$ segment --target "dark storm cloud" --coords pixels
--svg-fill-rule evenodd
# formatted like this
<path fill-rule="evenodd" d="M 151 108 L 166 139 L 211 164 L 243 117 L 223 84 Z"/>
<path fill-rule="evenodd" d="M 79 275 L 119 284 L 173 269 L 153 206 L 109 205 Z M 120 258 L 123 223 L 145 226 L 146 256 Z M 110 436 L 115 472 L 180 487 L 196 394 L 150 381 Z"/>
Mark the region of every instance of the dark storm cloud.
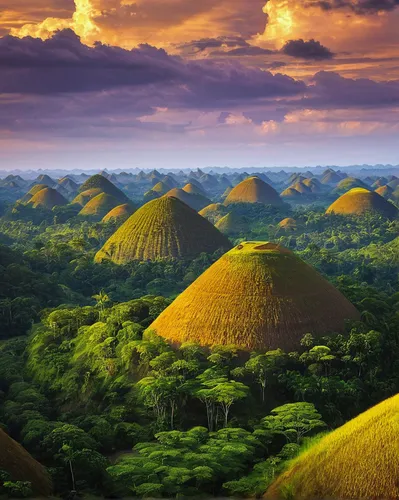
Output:
<path fill-rule="evenodd" d="M 271 50 L 262 48 L 257 46 L 249 46 L 244 47 L 239 47 L 225 52 L 221 51 L 216 51 L 211 54 L 216 55 L 237 56 L 253 56 L 268 55 L 276 53 Z"/>
<path fill-rule="evenodd" d="M 399 0 L 323 0 L 316 3 L 323 9 L 328 10 L 345 8 L 349 8 L 353 11 L 358 14 L 367 14 L 393 10 L 399 6 Z"/>
<path fill-rule="evenodd" d="M 73 93 L 108 90 L 123 87 L 137 87 L 144 88 L 155 96 L 154 101 L 164 94 L 187 105 L 191 102 L 206 107 L 218 100 L 252 100 L 295 95 L 304 91 L 305 85 L 285 75 L 273 75 L 268 72 L 244 66 L 237 62 L 192 61 L 186 62 L 180 58 L 170 56 L 162 49 L 157 49 L 148 45 L 141 45 L 137 49 L 127 50 L 117 47 L 106 46 L 99 43 L 92 48 L 82 44 L 77 36 L 69 29 L 56 34 L 53 38 L 45 41 L 28 37 L 21 39 L 8 36 L 0 39 L 0 67 L 2 71 L 2 77 L 0 81 L 0 92 L 7 93 L 36 94 Z"/>
<path fill-rule="evenodd" d="M 334 55 L 327 47 L 323 46 L 320 42 L 313 39 L 306 41 L 302 39 L 295 40 L 290 40 L 285 43 L 281 50 L 284 54 L 289 56 L 298 58 L 316 60 L 331 59 Z"/>
<path fill-rule="evenodd" d="M 307 106 L 321 109 L 338 108 L 367 108 L 390 107 L 399 105 L 399 81 L 378 82 L 368 79 L 353 79 L 345 78 L 336 73 L 323 71 L 316 74 L 313 79 L 313 83 L 308 89 L 307 96 L 303 101 Z"/>
<path fill-rule="evenodd" d="M 248 47 L 249 45 L 244 38 L 236 36 L 231 37 L 222 36 L 215 38 L 204 38 L 197 40 L 193 40 L 184 44 L 180 44 L 176 47 L 182 50 L 193 50 L 201 52 L 207 49 L 220 48 L 224 46 L 227 47 Z"/>

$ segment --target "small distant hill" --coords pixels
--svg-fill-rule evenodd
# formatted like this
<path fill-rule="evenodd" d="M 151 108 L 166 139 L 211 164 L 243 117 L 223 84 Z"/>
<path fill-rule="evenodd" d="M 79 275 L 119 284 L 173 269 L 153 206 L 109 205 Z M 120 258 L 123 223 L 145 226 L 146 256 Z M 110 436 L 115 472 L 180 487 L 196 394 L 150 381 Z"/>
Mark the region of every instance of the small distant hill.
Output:
<path fill-rule="evenodd" d="M 312 192 L 311 188 L 304 183 L 304 181 L 298 181 L 291 186 L 290 187 L 294 189 L 300 193 L 306 195 L 311 194 Z"/>
<path fill-rule="evenodd" d="M 147 203 L 136 211 L 109 239 L 95 257 L 95 261 L 110 260 L 117 264 L 124 264 L 136 260 L 143 261 L 160 259 L 165 260 L 181 259 L 194 257 L 203 252 L 212 253 L 221 248 L 226 250 L 232 247 L 229 240 L 208 221 L 180 200 L 172 197 L 162 197 Z"/>
<path fill-rule="evenodd" d="M 109 222 L 113 220 L 116 221 L 124 220 L 131 216 L 135 210 L 132 204 L 124 204 L 120 205 L 119 205 L 112 209 L 103 217 L 102 222 Z"/>
<path fill-rule="evenodd" d="M 235 212 L 231 212 L 221 218 L 215 225 L 216 228 L 224 234 L 235 235 L 245 233 L 248 229 L 249 225 L 246 217 L 238 215 Z"/>
<path fill-rule="evenodd" d="M 392 188 L 387 185 L 386 185 L 379 187 L 376 190 L 375 188 L 375 192 L 386 199 L 389 199 L 394 191 Z"/>
<path fill-rule="evenodd" d="M 227 214 L 227 207 L 220 203 L 211 203 L 211 204 L 206 206 L 206 207 L 199 211 L 199 214 L 207 219 L 214 224 L 222 217 Z"/>
<path fill-rule="evenodd" d="M 99 219 L 103 218 L 108 212 L 114 208 L 119 205 L 119 200 L 112 196 L 108 194 L 104 193 L 100 193 L 89 201 L 87 203 L 81 210 L 78 215 L 87 217 L 91 217 Z"/>
<path fill-rule="evenodd" d="M 286 230 L 287 231 L 295 231 L 297 228 L 297 223 L 295 219 L 291 218 L 286 218 L 279 222 L 278 226 L 281 228 Z"/>
<path fill-rule="evenodd" d="M 44 184 L 49 187 L 53 187 L 57 184 L 55 180 L 53 180 L 50 176 L 46 174 L 41 174 L 43 175 L 39 175 L 35 180 L 35 184 Z"/>
<path fill-rule="evenodd" d="M 148 328 L 173 343 L 195 342 L 205 346 L 217 344 L 234 345 L 247 350 L 267 350 L 281 348 L 288 352 L 300 348 L 300 341 L 304 334 L 310 332 L 316 336 L 332 332 L 343 332 L 346 319 L 359 319 L 359 314 L 353 305 L 332 285 L 315 270 L 284 247 L 268 242 L 247 242 L 240 244 L 225 254 L 209 268 L 162 312 Z"/>
<path fill-rule="evenodd" d="M 367 189 L 367 185 L 364 182 L 357 178 L 351 177 L 347 177 L 339 182 L 335 189 L 332 192 L 335 194 L 343 194 L 348 191 L 354 188 L 362 188 Z"/>
<path fill-rule="evenodd" d="M 341 180 L 342 178 L 338 173 L 331 169 L 327 169 L 329 170 L 325 171 L 320 181 L 322 185 L 323 184 L 327 184 L 334 185 L 338 184 Z"/>
<path fill-rule="evenodd" d="M 117 187 L 114 184 L 104 177 L 102 175 L 96 174 L 87 179 L 79 188 L 79 193 L 82 193 L 88 190 L 97 189 L 104 193 L 110 195 L 119 200 L 120 203 L 128 203 L 129 201 L 128 197 Z"/>
<path fill-rule="evenodd" d="M 395 218 L 398 214 L 398 209 L 391 203 L 375 192 L 362 188 L 354 188 L 341 196 L 327 209 L 326 214 L 333 213 L 347 215 L 361 215 L 370 212 L 375 213 L 390 218 Z"/>
<path fill-rule="evenodd" d="M 75 204 L 84 207 L 91 199 L 100 194 L 104 192 L 99 188 L 92 188 L 79 193 L 71 202 L 71 204 Z"/>
<path fill-rule="evenodd" d="M 46 184 L 34 184 L 30 189 L 21 199 L 20 202 L 23 203 L 28 203 L 35 194 L 39 192 L 39 191 L 48 187 Z"/>
<path fill-rule="evenodd" d="M 199 211 L 211 203 L 210 199 L 200 194 L 190 193 L 187 192 L 182 189 L 177 188 L 173 188 L 173 189 L 167 192 L 164 196 L 177 198 L 193 209 Z"/>
<path fill-rule="evenodd" d="M 32 196 L 28 202 L 33 208 L 39 208 L 37 207 L 48 209 L 50 210 L 56 206 L 62 206 L 68 204 L 68 200 L 63 196 L 58 191 L 54 189 L 49 187 L 45 187 Z"/>
<path fill-rule="evenodd" d="M 291 493 L 290 498 L 297 500 L 324 499 L 350 500 L 395 499 L 399 498 L 398 472 L 399 468 L 398 438 L 399 432 L 399 394 L 375 406 L 324 437 L 313 446 L 291 462 L 288 468 L 269 488 L 264 496 L 265 500 L 285 500 L 287 490 Z"/>
<path fill-rule="evenodd" d="M 50 476 L 44 467 L 38 462 L 19 444 L 6 434 L 6 432 L 0 428 L 0 470 L 5 470 L 10 476 L 11 480 L 16 481 L 26 481 L 31 483 L 33 493 L 38 496 L 42 496 L 46 497 L 51 495 L 52 491 L 52 482 Z"/>
<path fill-rule="evenodd" d="M 182 188 L 183 190 L 184 191 L 190 194 L 192 194 L 204 196 L 206 197 L 206 193 L 204 189 L 201 187 L 200 187 L 193 183 L 188 183 Z"/>
<path fill-rule="evenodd" d="M 279 195 L 283 198 L 288 198 L 297 199 L 302 197 L 302 194 L 294 188 L 291 187 L 286 189 Z"/>
<path fill-rule="evenodd" d="M 224 204 L 227 205 L 234 203 L 258 203 L 275 206 L 282 206 L 283 202 L 274 188 L 257 177 L 249 177 L 234 187 L 225 199 Z"/>

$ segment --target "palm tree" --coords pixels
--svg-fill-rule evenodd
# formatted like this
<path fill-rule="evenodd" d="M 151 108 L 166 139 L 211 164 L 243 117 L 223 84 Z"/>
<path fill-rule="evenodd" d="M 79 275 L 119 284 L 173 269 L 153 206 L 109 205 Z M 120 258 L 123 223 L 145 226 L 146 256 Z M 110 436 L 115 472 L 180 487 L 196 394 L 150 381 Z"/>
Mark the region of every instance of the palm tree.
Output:
<path fill-rule="evenodd" d="M 100 309 L 99 316 L 100 320 L 103 315 L 106 303 L 110 302 L 109 296 L 106 294 L 104 290 L 102 290 L 97 294 L 93 295 L 92 298 L 95 299 L 97 307 Z"/>

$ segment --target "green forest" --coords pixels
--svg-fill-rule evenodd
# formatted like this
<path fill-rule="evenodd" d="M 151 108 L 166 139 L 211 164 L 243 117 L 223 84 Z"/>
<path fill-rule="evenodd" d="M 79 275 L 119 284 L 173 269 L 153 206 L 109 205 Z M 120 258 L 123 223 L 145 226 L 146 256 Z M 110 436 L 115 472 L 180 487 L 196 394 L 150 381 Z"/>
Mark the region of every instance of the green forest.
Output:
<path fill-rule="evenodd" d="M 14 199 L 2 196 L 0 231 L 0 428 L 26 449 L 51 478 L 53 495 L 61 498 L 89 497 L 261 497 L 294 460 L 346 423 L 399 392 L 399 219 L 386 211 L 385 202 L 394 210 L 396 201 L 378 196 L 374 211 L 364 202 L 365 210 L 326 210 L 350 190 L 366 191 L 360 185 L 337 188 L 340 180 L 320 183 L 320 189 L 292 201 L 282 196 L 286 189 L 305 180 L 268 174 L 279 203 L 269 203 L 264 199 L 241 199 L 236 186 L 254 177 L 222 176 L 190 178 L 199 191 L 170 208 L 172 215 L 181 205 L 194 212 L 191 233 L 203 231 L 198 217 L 207 222 L 197 255 L 181 255 L 192 237 L 177 217 L 176 243 L 166 245 L 171 257 L 129 258 L 129 250 L 124 250 L 126 263 L 115 263 L 113 246 L 105 245 L 112 235 L 125 234 L 122 244 L 143 244 L 139 214 L 146 202 L 155 205 L 162 195 L 152 192 L 161 175 L 114 182 L 115 193 L 94 183 L 73 191 L 62 205 L 49 206 L 19 201 L 30 186 L 21 185 Z M 175 322 L 170 319 L 170 336 L 159 335 L 151 326 L 168 307 L 231 248 L 241 248 L 244 242 L 270 242 L 309 265 L 353 305 L 357 313 L 344 321 L 341 331 L 330 329 L 327 313 L 311 330 L 296 330 L 295 323 L 289 325 L 295 349 L 284 349 L 285 342 L 266 341 L 262 350 L 224 342 L 207 345 L 184 336 L 184 342 L 171 341 L 179 336 Z M 75 196 L 90 189 L 101 189 L 120 203 L 128 199 L 134 213 L 103 220 L 105 213 L 82 213 Z M 0 458 L 0 497 L 34 497 L 36 487 L 27 479 L 13 477 Z M 297 285 L 294 276 L 279 276 L 278 294 L 290 293 Z M 225 240 L 203 252 L 201 242 L 211 241 L 219 228 Z M 210 207 L 208 216 L 198 214 L 206 205 L 188 208 L 189 201 L 197 203 L 205 196 Z M 241 330 L 240 316 L 224 309 L 233 329 Z M 280 491 L 285 500 L 297 498 L 291 484 Z M 361 182 L 373 193 L 377 176 Z M 290 307 L 283 305 L 278 321 L 283 324 Z M 222 225 L 218 222 L 228 214 L 235 219 Z M 100 261 L 95 257 L 101 248 L 107 257 Z M 107 213 L 119 204 L 106 202 Z M 151 251 L 158 251 L 159 244 L 151 241 Z M 117 232 L 122 225 L 132 233 Z M 259 290 L 262 284 L 254 282 L 252 290 Z M 93 192 L 85 202 L 99 195 Z"/>

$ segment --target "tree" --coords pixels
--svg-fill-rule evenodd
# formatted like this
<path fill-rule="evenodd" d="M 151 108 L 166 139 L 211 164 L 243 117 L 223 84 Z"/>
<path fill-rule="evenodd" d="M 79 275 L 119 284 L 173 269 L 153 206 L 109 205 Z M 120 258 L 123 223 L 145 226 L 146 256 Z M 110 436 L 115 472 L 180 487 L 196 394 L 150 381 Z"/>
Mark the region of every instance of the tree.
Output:
<path fill-rule="evenodd" d="M 285 436 L 288 442 L 295 442 L 299 444 L 305 435 L 315 430 L 325 428 L 326 424 L 322 421 L 321 416 L 317 411 L 312 403 L 299 402 L 301 403 L 290 403 L 276 408 L 272 410 L 270 415 L 262 419 L 262 428 L 274 434 L 281 434 Z"/>
<path fill-rule="evenodd" d="M 109 296 L 103 291 L 105 290 L 101 290 L 98 294 L 93 295 L 92 298 L 95 299 L 97 307 L 99 308 L 99 319 L 101 319 L 104 313 L 105 308 L 105 304 L 106 304 L 111 301 L 110 300 Z"/>

